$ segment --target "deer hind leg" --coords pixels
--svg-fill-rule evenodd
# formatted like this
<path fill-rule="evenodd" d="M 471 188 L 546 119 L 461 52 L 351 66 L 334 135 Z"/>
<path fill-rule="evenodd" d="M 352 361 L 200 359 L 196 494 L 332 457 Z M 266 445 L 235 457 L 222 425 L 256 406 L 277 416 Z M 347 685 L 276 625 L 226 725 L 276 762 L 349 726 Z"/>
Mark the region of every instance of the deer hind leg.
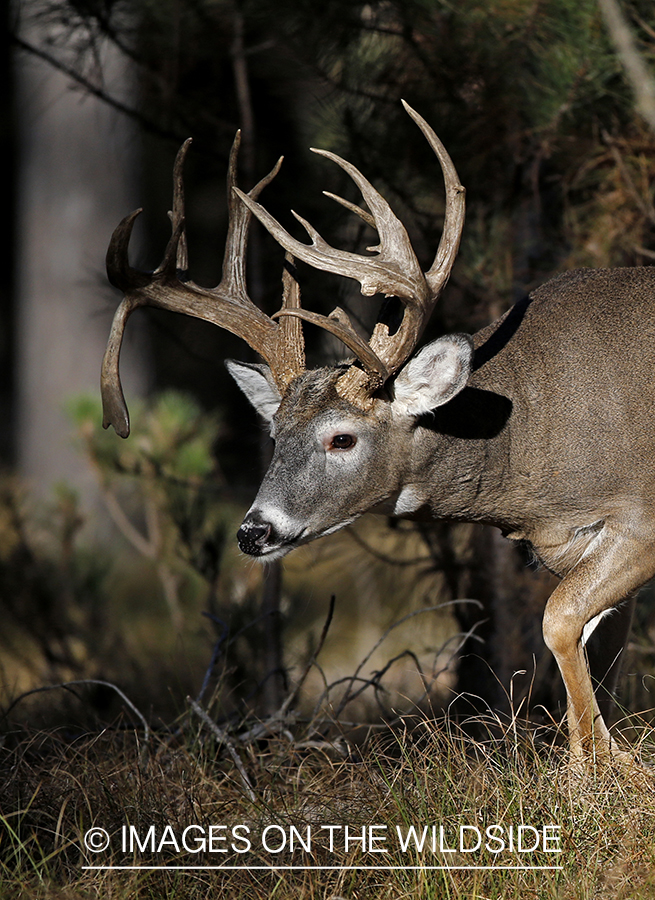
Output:
<path fill-rule="evenodd" d="M 612 741 L 594 693 L 583 637 L 585 626 L 602 613 L 615 607 L 627 599 L 630 612 L 632 595 L 655 574 L 655 539 L 638 540 L 611 533 L 606 527 L 595 545 L 564 578 L 547 603 L 544 615 L 543 630 L 545 642 L 554 655 L 564 682 L 567 694 L 567 717 L 571 752 L 574 757 L 608 759 L 612 756 Z M 628 634 L 628 611 L 620 609 L 617 613 L 602 618 L 592 639 L 594 647 L 591 657 L 594 675 L 613 679 L 617 677 L 620 664 L 618 658 Z M 609 697 L 602 705 L 609 706 Z M 611 691 L 613 683 L 606 682 Z"/>

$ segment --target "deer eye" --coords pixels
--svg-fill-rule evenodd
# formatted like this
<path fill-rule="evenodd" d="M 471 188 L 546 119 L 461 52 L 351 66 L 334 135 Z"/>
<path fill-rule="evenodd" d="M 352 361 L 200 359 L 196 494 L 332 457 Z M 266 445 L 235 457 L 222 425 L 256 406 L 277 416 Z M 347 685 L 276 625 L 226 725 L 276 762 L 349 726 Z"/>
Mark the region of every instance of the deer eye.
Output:
<path fill-rule="evenodd" d="M 356 439 L 353 435 L 347 434 L 337 434 L 332 439 L 330 446 L 332 449 L 345 450 L 350 449 L 356 445 Z"/>

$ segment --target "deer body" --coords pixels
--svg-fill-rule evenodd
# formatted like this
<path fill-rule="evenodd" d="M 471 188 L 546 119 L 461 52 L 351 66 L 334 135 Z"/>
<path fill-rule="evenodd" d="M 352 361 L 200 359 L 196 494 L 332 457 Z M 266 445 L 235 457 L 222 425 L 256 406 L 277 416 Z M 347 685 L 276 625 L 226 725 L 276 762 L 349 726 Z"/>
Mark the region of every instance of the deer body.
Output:
<path fill-rule="evenodd" d="M 470 376 L 469 385 L 507 398 L 512 406 L 506 427 L 492 440 L 491 458 L 505 455 L 499 476 L 500 497 L 494 497 L 495 511 L 485 520 L 501 527 L 509 537 L 528 540 L 542 561 L 558 575 L 566 576 L 607 532 L 623 523 L 626 538 L 637 530 L 644 538 L 654 531 L 655 515 L 655 430 L 650 410 L 655 409 L 655 385 L 651 376 L 655 359 L 655 268 L 600 270 L 585 269 L 567 273 L 542 286 L 499 321 L 476 336 L 478 369 Z"/>
<path fill-rule="evenodd" d="M 428 124 L 408 108 L 440 159 L 446 183 L 447 202 L 444 232 L 433 266 L 422 274 L 404 229 L 385 202 L 355 168 L 331 154 L 326 154 L 349 172 L 358 185 L 373 215 L 340 200 L 380 232 L 378 255 L 365 257 L 332 248 L 305 222 L 312 244 L 295 241 L 254 199 L 274 173 L 247 195 L 235 188 L 235 154 L 231 160 L 228 192 L 231 214 L 223 280 L 215 290 L 201 289 L 186 278 L 181 158 L 176 165 L 173 234 L 163 264 L 150 277 L 134 271 L 127 264 L 127 245 L 134 215 L 119 225 L 107 255 L 110 280 L 124 291 L 103 364 L 103 397 L 107 420 L 125 437 L 130 425 L 118 377 L 118 356 L 125 320 L 133 308 L 147 303 L 203 317 L 244 337 L 269 365 L 228 362 L 229 370 L 270 427 L 276 445 L 271 464 L 237 535 L 242 551 L 266 561 L 276 559 L 300 545 L 340 529 L 368 511 L 413 518 L 458 520 L 496 525 L 511 539 L 527 541 L 543 563 L 562 578 L 544 610 L 544 638 L 556 659 L 567 690 L 569 735 L 573 757 L 608 759 L 616 752 L 595 697 L 590 672 L 612 694 L 629 628 L 634 594 L 655 572 L 655 268 L 572 271 L 545 284 L 475 336 L 447 335 L 413 353 L 425 321 L 445 284 L 458 248 L 463 220 L 463 191 L 449 157 Z M 248 224 L 253 212 L 284 248 L 314 266 L 358 279 L 366 295 L 379 291 L 399 297 L 406 309 L 396 333 L 380 322 L 366 344 L 338 308 L 327 318 L 301 309 L 295 286 L 286 275 L 283 309 L 270 320 L 247 298 L 243 262 Z M 299 319 L 318 324 L 338 335 L 358 361 L 305 372 Z M 602 640 L 585 647 L 595 629 Z"/>
<path fill-rule="evenodd" d="M 613 523 L 628 520 L 646 531 L 655 526 L 655 423 L 648 411 L 655 407 L 655 269 L 575 270 L 544 285 L 474 337 L 470 374 L 457 395 L 423 415 L 397 413 L 394 401 L 380 400 L 366 413 L 338 398 L 334 385 L 339 373 L 333 369 L 306 371 L 291 385 L 274 416 L 275 398 L 266 409 L 268 382 L 261 377 L 261 391 L 241 385 L 273 429 L 277 451 L 246 521 L 264 522 L 270 513 L 272 530 L 266 541 L 247 543 L 247 526 L 242 538 L 246 552 L 264 557 L 281 555 L 276 544 L 282 539 L 284 552 L 347 523 L 368 510 L 409 518 L 443 518 L 496 525 L 511 539 L 528 541 L 545 566 L 565 577 Z M 353 450 L 324 450 L 325 435 L 354 433 L 357 443 Z M 239 381 L 239 370 L 252 367 L 231 363 L 232 370 Z"/>

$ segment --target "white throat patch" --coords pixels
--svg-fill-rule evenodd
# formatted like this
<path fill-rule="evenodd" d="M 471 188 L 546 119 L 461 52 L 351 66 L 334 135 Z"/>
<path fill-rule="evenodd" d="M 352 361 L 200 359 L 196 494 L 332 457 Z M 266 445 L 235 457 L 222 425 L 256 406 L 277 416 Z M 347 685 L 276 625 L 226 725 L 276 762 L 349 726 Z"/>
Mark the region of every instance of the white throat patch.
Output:
<path fill-rule="evenodd" d="M 416 511 L 423 505 L 424 501 L 415 486 L 410 484 L 403 487 L 398 496 L 394 508 L 394 514 L 399 516 L 408 514 Z"/>

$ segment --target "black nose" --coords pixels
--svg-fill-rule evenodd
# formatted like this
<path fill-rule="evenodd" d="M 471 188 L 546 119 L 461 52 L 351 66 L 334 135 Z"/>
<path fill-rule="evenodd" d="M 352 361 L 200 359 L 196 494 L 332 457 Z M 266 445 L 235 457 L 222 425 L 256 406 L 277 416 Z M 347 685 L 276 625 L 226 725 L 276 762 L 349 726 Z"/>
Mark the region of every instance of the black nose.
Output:
<path fill-rule="evenodd" d="M 264 551 L 266 542 L 271 533 L 272 528 L 270 524 L 246 519 L 240 528 L 237 533 L 238 544 L 241 551 L 250 555 L 257 556 L 261 555 Z"/>

